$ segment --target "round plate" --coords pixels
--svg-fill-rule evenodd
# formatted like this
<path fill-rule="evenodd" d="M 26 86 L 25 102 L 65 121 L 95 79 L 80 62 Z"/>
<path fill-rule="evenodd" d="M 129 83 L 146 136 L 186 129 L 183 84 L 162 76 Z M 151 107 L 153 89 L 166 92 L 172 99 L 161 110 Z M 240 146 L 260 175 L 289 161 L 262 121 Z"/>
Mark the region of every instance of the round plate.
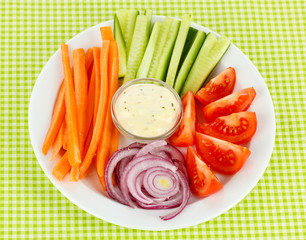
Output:
<path fill-rule="evenodd" d="M 53 55 L 44 67 L 38 77 L 33 90 L 30 102 L 28 119 L 30 136 L 33 148 L 39 163 L 47 176 L 57 189 L 72 202 L 87 212 L 110 223 L 131 228 L 145 230 L 169 230 L 187 227 L 205 222 L 227 211 L 244 198 L 250 192 L 260 179 L 266 169 L 272 153 L 275 136 L 275 119 L 272 101 L 266 84 L 254 65 L 235 45 L 231 44 L 227 52 L 211 74 L 210 78 L 215 76 L 229 66 L 234 67 L 237 74 L 237 79 L 234 91 L 253 86 L 257 93 L 256 97 L 249 110 L 257 112 L 258 130 L 249 144 L 245 145 L 253 152 L 241 170 L 232 176 L 217 175 L 224 187 L 218 192 L 206 198 L 191 197 L 187 206 L 182 213 L 173 219 L 164 222 L 158 217 L 174 210 L 151 210 L 135 209 L 121 204 L 109 198 L 103 190 L 93 169 L 87 177 L 78 182 L 69 182 L 67 177 L 62 181 L 56 180 L 52 174 L 52 170 L 57 160 L 50 161 L 51 151 L 45 156 L 41 151 L 42 145 L 51 120 L 53 108 L 60 85 L 63 79 L 63 73 L 60 49 Z M 87 48 L 95 46 L 101 46 L 101 40 L 99 28 L 103 26 L 112 26 L 113 21 L 108 21 L 85 30 L 67 42 L 70 50 L 78 48 Z M 208 29 L 192 22 L 191 26 L 205 32 L 213 32 Z M 121 136 L 119 148 L 125 146 L 129 141 Z M 162 21 L 164 17 L 158 16 L 153 16 L 153 21 Z"/>

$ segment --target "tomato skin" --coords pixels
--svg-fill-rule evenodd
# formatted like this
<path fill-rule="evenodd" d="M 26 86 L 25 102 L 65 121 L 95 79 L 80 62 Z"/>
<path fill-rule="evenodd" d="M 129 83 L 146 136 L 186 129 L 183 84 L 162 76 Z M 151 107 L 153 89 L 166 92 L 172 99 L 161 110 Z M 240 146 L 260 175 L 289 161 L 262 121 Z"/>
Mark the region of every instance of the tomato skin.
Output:
<path fill-rule="evenodd" d="M 195 139 L 195 143 L 198 154 L 202 157 L 203 161 L 214 170 L 220 173 L 227 174 L 233 174 L 237 172 L 241 169 L 245 162 L 247 160 L 251 153 L 249 149 L 226 141 L 211 137 L 207 135 L 196 132 Z"/>
<path fill-rule="evenodd" d="M 214 78 L 210 80 L 207 84 L 196 93 L 195 98 L 204 105 L 206 105 L 212 102 L 231 94 L 234 88 L 236 80 L 236 73 L 234 68 L 230 67 L 226 69 Z"/>
<path fill-rule="evenodd" d="M 202 161 L 200 157 L 196 152 L 190 145 L 187 150 L 187 154 L 186 159 L 187 169 L 190 181 L 190 187 L 192 192 L 197 196 L 201 197 L 205 197 L 210 195 L 218 191 L 223 187 L 219 180 L 217 178 L 207 165 Z"/>
<path fill-rule="evenodd" d="M 206 134 L 210 136 L 234 143 L 239 144 L 249 142 L 255 133 L 257 128 L 257 120 L 255 112 L 241 112 L 237 113 L 233 113 L 229 115 L 221 117 L 216 118 L 213 122 L 207 123 L 202 123 L 197 125 L 197 130 L 202 133 Z"/>
<path fill-rule="evenodd" d="M 256 95 L 256 92 L 253 87 L 250 87 L 231 94 L 218 100 L 211 103 L 205 106 L 202 110 L 206 121 L 210 122 L 217 118 L 217 117 L 224 116 L 228 115 L 232 113 L 235 113 L 247 110 L 253 101 Z"/>
<path fill-rule="evenodd" d="M 196 108 L 194 96 L 192 91 L 188 91 L 182 99 L 183 109 L 183 116 L 182 120 L 178 129 L 169 139 L 170 144 L 171 144 L 177 147 L 186 147 L 194 144 L 194 140 L 196 121 Z"/>

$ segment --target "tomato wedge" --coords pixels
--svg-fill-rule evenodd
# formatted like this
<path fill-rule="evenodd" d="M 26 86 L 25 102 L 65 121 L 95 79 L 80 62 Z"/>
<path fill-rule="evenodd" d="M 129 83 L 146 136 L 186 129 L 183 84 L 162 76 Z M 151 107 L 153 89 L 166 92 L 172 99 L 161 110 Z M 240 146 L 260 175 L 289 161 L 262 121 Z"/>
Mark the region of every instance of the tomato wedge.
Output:
<path fill-rule="evenodd" d="M 247 110 L 253 101 L 256 95 L 256 93 L 253 87 L 250 87 L 231 94 L 207 105 L 202 109 L 206 121 L 210 122 L 217 118 L 217 117 L 229 115 L 229 114 L 243 111 Z"/>
<path fill-rule="evenodd" d="M 207 165 L 202 161 L 200 157 L 196 152 L 190 145 L 187 150 L 187 154 L 186 159 L 187 169 L 190 181 L 190 186 L 192 193 L 200 197 L 204 197 L 212 194 L 218 191 L 223 187 L 219 180 L 217 178 Z"/>
<path fill-rule="evenodd" d="M 196 108 L 194 96 L 192 91 L 188 91 L 182 99 L 183 109 L 183 117 L 179 127 L 177 131 L 171 136 L 169 140 L 170 144 L 171 144 L 178 147 L 184 147 L 188 146 L 193 145 L 194 141 L 195 130 L 196 120 Z"/>
<path fill-rule="evenodd" d="M 195 143 L 198 154 L 201 156 L 203 161 L 214 170 L 220 173 L 227 174 L 233 174 L 237 172 L 241 169 L 245 162 L 247 160 L 251 153 L 249 149 L 226 141 L 222 140 L 203 134 L 196 132 L 195 139 Z"/>
<path fill-rule="evenodd" d="M 245 143 L 251 140 L 256 131 L 257 127 L 257 120 L 255 112 L 240 112 L 238 113 L 233 113 L 227 116 L 220 117 L 216 118 L 213 122 L 209 123 L 202 123 L 197 126 L 197 130 L 202 133 L 233 143 L 240 144 Z"/>
<path fill-rule="evenodd" d="M 222 72 L 214 78 L 209 81 L 206 85 L 197 92 L 195 96 L 198 101 L 205 105 L 231 94 L 234 88 L 236 80 L 236 73 L 234 68 L 230 67 L 229 67 Z"/>

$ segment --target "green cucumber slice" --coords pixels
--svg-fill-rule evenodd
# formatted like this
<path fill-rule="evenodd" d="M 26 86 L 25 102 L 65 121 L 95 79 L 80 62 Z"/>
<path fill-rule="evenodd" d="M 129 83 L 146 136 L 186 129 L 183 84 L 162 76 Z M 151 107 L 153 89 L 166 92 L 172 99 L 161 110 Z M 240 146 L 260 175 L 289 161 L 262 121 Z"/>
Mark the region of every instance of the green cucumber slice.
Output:
<path fill-rule="evenodd" d="M 125 42 L 121 29 L 120 24 L 118 19 L 117 14 L 115 14 L 114 19 L 114 38 L 118 45 L 119 57 L 119 78 L 124 77 L 126 73 L 126 63 L 127 59 L 126 54 L 126 47 Z"/>
<path fill-rule="evenodd" d="M 154 51 L 147 76 L 150 78 L 154 78 L 156 74 L 157 70 L 159 66 L 159 60 L 162 54 L 163 48 L 167 39 L 168 33 L 169 33 L 172 22 L 172 19 L 168 17 L 166 17 L 162 23 L 161 30 L 160 28 L 160 33 L 158 39 L 158 43 Z"/>
<path fill-rule="evenodd" d="M 182 54 L 179 65 L 178 69 L 180 69 L 189 51 L 192 46 L 197 34 L 198 30 L 192 27 L 190 27 L 188 33 L 187 37 Z"/>
<path fill-rule="evenodd" d="M 202 86 L 209 75 L 218 63 L 227 50 L 230 45 L 230 41 L 227 37 L 222 36 L 217 40 L 215 36 L 210 32 L 207 36 L 205 41 L 189 73 L 180 95 L 182 97 L 189 91 L 191 91 L 195 94 Z"/>
<path fill-rule="evenodd" d="M 133 36 L 136 19 L 139 13 L 138 10 L 132 9 L 120 9 L 117 14 L 118 18 L 121 28 L 122 32 L 126 45 L 126 49 L 127 57 L 130 49 L 131 43 Z"/>
<path fill-rule="evenodd" d="M 172 21 L 171 26 L 167 35 L 166 41 L 163 47 L 161 55 L 159 59 L 157 71 L 155 75 L 154 76 L 155 79 L 158 79 L 164 81 L 165 79 L 170 60 L 179 29 L 180 25 L 180 21 L 176 19 L 172 19 Z"/>
<path fill-rule="evenodd" d="M 150 16 L 142 15 L 138 15 L 136 21 L 135 28 L 132 40 L 130 49 L 130 53 L 128 57 L 127 67 L 127 71 L 123 82 L 125 83 L 136 78 L 136 76 L 137 72 L 145 51 L 148 41 L 150 32 L 151 18 Z"/>
<path fill-rule="evenodd" d="M 181 57 L 182 53 L 186 40 L 191 22 L 191 17 L 187 14 L 183 16 L 182 21 L 180 25 L 179 32 L 178 32 L 173 51 L 169 65 L 169 66 L 166 79 L 166 83 L 172 87 L 173 87 L 178 69 L 178 67 Z"/>
<path fill-rule="evenodd" d="M 150 66 L 153 56 L 155 50 L 158 44 L 159 44 L 157 40 L 158 40 L 160 31 L 162 24 L 161 22 L 155 22 L 150 37 L 146 50 L 140 65 L 137 73 L 136 78 L 144 78 L 148 77 L 148 74 Z"/>
<path fill-rule="evenodd" d="M 184 85 L 184 84 L 189 72 L 192 67 L 201 47 L 202 46 L 205 39 L 206 33 L 202 32 L 203 31 L 198 31 L 194 39 L 194 41 L 189 41 L 193 43 L 192 44 L 179 70 L 177 77 L 175 81 L 174 89 L 176 90 L 179 95 Z"/>

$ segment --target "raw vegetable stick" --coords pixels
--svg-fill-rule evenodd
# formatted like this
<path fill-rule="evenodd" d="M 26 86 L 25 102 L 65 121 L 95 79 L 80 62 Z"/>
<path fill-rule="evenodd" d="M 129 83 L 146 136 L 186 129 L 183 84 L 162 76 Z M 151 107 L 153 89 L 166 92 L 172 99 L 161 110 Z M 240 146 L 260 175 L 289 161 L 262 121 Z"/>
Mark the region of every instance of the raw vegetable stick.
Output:
<path fill-rule="evenodd" d="M 58 179 L 59 181 L 63 179 L 68 172 L 70 171 L 71 167 L 68 160 L 68 152 L 65 152 L 65 153 L 57 163 L 54 167 L 52 173 L 52 175 Z"/>
<path fill-rule="evenodd" d="M 109 156 L 111 156 L 114 152 L 118 150 L 119 140 L 119 132 L 118 130 L 112 122 L 112 132 L 110 153 Z"/>
<path fill-rule="evenodd" d="M 68 142 L 68 159 L 71 166 L 78 166 L 81 162 L 81 158 L 78 139 L 76 115 L 76 102 L 74 89 L 73 82 L 72 72 L 70 66 L 69 53 L 68 49 L 68 45 L 64 44 L 61 44 L 62 58 L 65 80 L 64 78 L 65 86 L 65 100 L 67 111 L 67 117 L 68 137 L 69 135 Z"/>
<path fill-rule="evenodd" d="M 101 27 L 100 30 L 101 35 L 102 39 L 103 40 L 107 40 L 114 41 L 114 37 L 113 35 L 112 28 L 109 26 L 104 26 L 106 27 Z"/>
<path fill-rule="evenodd" d="M 102 135 L 102 139 L 97 150 L 97 168 L 98 174 L 101 178 L 103 187 L 105 190 L 104 173 L 105 169 L 110 152 L 111 144 L 112 123 L 111 110 L 110 111 L 111 104 L 111 100 L 118 87 L 119 60 L 118 47 L 116 41 L 111 41 L 110 45 L 109 58 L 108 60 L 109 64 L 109 94 L 107 106 L 107 110 L 105 122 Z"/>
<path fill-rule="evenodd" d="M 63 120 L 65 116 L 65 100 L 64 102 L 65 96 L 65 90 L 64 83 L 62 83 L 54 107 L 53 115 L 52 116 L 51 123 L 45 138 L 42 149 L 42 153 L 46 155 L 48 151 L 52 145 L 54 141 L 61 126 Z"/>
<path fill-rule="evenodd" d="M 67 150 L 68 148 L 68 138 L 67 134 L 68 135 L 67 120 L 67 114 L 65 114 L 65 118 L 63 120 L 63 124 L 62 122 L 63 126 L 63 149 Z"/>
<path fill-rule="evenodd" d="M 63 145 L 63 141 L 64 127 L 65 127 L 64 124 L 65 121 L 62 121 L 62 124 L 60 129 L 52 146 L 52 155 L 50 160 L 53 160 L 58 154 Z"/>
<path fill-rule="evenodd" d="M 89 87 L 87 101 L 87 106 L 86 123 L 85 130 L 84 132 L 87 139 L 88 132 L 91 124 L 93 120 L 94 109 L 95 97 L 95 70 L 93 66 Z"/>
<path fill-rule="evenodd" d="M 85 130 L 86 130 L 87 118 L 87 102 L 88 86 L 88 82 L 86 69 L 85 64 L 85 54 L 84 49 L 81 48 L 73 50 L 74 79 L 75 87 L 76 100 L 77 114 L 77 122 L 79 142 L 80 154 L 83 155 L 84 142 L 85 142 L 86 135 Z"/>
<path fill-rule="evenodd" d="M 93 121 L 95 125 L 98 110 L 99 106 L 100 92 L 101 85 L 101 81 L 98 81 L 101 79 L 100 62 L 100 50 L 98 47 L 94 47 L 93 50 L 94 58 L 94 62 L 95 86 L 95 91 L 94 108 Z"/>
<path fill-rule="evenodd" d="M 88 70 L 92 64 L 94 59 L 93 56 L 93 48 L 88 48 L 87 52 L 86 50 L 85 60 L 85 64 L 86 70 Z"/>
<path fill-rule="evenodd" d="M 101 55 L 101 65 L 100 63 L 101 69 L 101 88 L 100 92 L 98 112 L 97 111 L 96 121 L 94 125 L 93 132 L 90 145 L 87 152 L 84 160 L 81 165 L 80 170 L 80 174 L 79 178 L 81 179 L 86 176 L 88 168 L 90 167 L 92 160 L 97 149 L 98 144 L 100 140 L 102 131 L 104 126 L 104 121 L 106 113 L 107 102 L 108 96 L 108 60 L 110 41 L 105 39 L 102 44 Z"/>

